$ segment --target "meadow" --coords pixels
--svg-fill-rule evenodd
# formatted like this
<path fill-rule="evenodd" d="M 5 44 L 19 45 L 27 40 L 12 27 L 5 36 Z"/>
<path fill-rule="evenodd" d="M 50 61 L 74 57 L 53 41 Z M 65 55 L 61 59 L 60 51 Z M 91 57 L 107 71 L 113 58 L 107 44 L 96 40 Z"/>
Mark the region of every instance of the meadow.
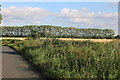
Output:
<path fill-rule="evenodd" d="M 37 70 L 41 73 L 42 72 L 44 76 L 45 76 L 48 78 L 60 78 L 67 79 L 65 78 L 88 79 L 98 78 L 107 79 L 120 79 L 120 67 L 119 69 L 120 63 L 120 52 L 119 47 L 120 43 L 117 41 L 113 41 L 105 43 L 106 42 L 92 42 L 88 40 L 86 41 L 66 41 L 55 39 L 32 39 L 30 40 L 26 40 L 22 41 L 18 40 L 3 40 L 3 44 L 6 45 L 11 46 L 16 49 L 19 53 L 20 54 L 24 56 L 34 67 Z"/>

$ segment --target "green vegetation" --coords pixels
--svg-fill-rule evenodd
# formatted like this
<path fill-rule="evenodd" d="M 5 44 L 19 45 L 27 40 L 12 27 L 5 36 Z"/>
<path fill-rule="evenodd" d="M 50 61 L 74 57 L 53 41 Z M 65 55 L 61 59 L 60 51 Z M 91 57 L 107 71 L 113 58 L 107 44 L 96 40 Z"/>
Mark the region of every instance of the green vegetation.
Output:
<path fill-rule="evenodd" d="M 39 26 L 35 25 L 30 25 L 26 26 L 4 26 L 0 27 L 1 29 L 2 27 L 2 33 L 0 33 L 3 37 L 27 37 L 31 36 L 32 37 L 39 37 L 37 36 L 42 37 L 57 38 L 96 38 L 94 39 L 103 38 L 108 38 L 106 39 L 113 38 L 114 36 L 114 31 L 110 29 L 92 29 L 90 28 L 86 29 L 82 29 L 70 27 L 62 27 L 58 26 L 44 25 Z"/>
<path fill-rule="evenodd" d="M 53 78 L 85 78 L 89 79 L 94 78 L 98 78 L 111 79 L 113 78 L 118 80 L 119 78 L 120 80 L 120 67 L 119 69 L 120 63 L 120 50 L 118 49 L 118 45 L 120 45 L 120 43 L 116 42 L 117 41 L 106 43 L 101 43 L 86 41 L 82 42 L 74 41 L 62 41 L 54 39 L 50 40 L 46 40 L 34 39 L 35 40 L 17 41 L 10 41 L 9 39 L 8 43 L 7 42 L 3 41 L 5 45 L 6 43 L 8 44 L 12 46 L 17 49 L 20 53 L 22 55 L 29 61 L 34 65 L 34 68 L 43 73 L 46 77 Z"/>
<path fill-rule="evenodd" d="M 118 35 L 113 38 L 115 38 L 120 39 L 120 35 Z"/>
<path fill-rule="evenodd" d="M 2 16 L 0 12 L 0 24 L 1 24 Z M 1 12 L 1 3 L 0 5 L 0 10 Z"/>

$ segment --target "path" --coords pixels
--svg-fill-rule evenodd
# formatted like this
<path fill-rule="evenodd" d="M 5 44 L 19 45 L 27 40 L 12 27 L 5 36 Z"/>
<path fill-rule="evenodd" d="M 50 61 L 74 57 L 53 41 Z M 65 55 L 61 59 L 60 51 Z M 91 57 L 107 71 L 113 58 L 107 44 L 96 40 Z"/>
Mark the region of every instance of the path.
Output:
<path fill-rule="evenodd" d="M 16 50 L 11 49 L 11 48 L 6 46 L 2 46 L 2 77 L 5 78 L 40 78 L 38 79 L 43 80 L 41 76 L 36 72 L 33 71 L 30 66 L 22 57 L 23 56 L 18 55 L 15 51 Z"/>

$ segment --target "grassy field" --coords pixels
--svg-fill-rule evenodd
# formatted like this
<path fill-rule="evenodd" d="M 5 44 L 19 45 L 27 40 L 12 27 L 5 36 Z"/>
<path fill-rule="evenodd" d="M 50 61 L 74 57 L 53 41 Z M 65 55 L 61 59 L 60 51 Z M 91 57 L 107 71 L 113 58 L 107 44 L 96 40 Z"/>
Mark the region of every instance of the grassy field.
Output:
<path fill-rule="evenodd" d="M 119 48 L 120 43 L 116 42 L 118 41 L 113 41 L 108 43 L 100 42 L 82 41 L 66 41 L 55 39 L 48 39 L 50 40 L 42 39 L 38 39 L 34 40 L 28 40 L 20 41 L 12 40 L 6 41 L 8 40 L 3 40 L 3 43 L 13 47 L 22 55 L 29 61 L 33 64 L 34 68 L 43 73 L 46 77 L 53 78 L 85 78 L 89 79 L 94 78 L 100 78 L 109 79 L 113 78 L 118 79 L 120 78 L 120 67 L 119 69 L 120 63 L 120 52 L 118 48 Z"/>

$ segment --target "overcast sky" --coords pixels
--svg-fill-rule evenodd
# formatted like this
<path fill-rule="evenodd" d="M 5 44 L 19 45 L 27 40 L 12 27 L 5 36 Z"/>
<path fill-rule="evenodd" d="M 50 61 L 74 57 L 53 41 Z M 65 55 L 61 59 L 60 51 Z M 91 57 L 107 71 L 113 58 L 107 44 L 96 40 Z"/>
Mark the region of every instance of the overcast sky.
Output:
<path fill-rule="evenodd" d="M 2 2 L 2 12 L 3 18 L 2 25 L 39 25 L 55 25 L 64 27 L 68 27 L 85 28 L 94 28 L 109 29 L 113 29 L 116 33 L 117 35 L 118 31 L 118 6 L 116 2 Z"/>

